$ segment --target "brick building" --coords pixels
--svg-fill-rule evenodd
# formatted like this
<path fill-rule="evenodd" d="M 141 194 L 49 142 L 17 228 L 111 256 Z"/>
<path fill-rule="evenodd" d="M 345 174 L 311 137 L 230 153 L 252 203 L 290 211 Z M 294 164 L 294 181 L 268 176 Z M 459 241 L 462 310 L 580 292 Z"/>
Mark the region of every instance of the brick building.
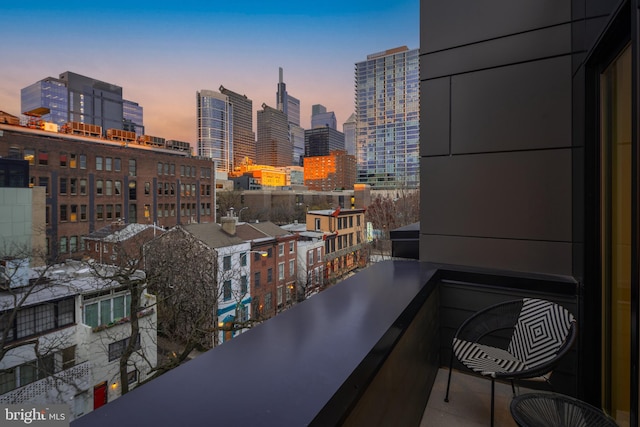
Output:
<path fill-rule="evenodd" d="M 251 289 L 253 314 L 254 318 L 262 320 L 271 317 L 297 301 L 297 235 L 287 231 L 270 222 L 261 223 L 241 223 L 236 226 L 236 235 L 242 239 L 251 243 L 252 258 L 251 267 Z"/>
<path fill-rule="evenodd" d="M 347 154 L 346 150 L 333 150 L 328 155 L 324 156 L 304 157 L 304 183 L 309 190 L 324 191 L 330 191 L 338 189 L 352 189 L 356 181 L 356 160 L 355 156 Z"/>
<path fill-rule="evenodd" d="M 83 237 L 114 222 L 156 224 L 163 227 L 196 222 L 213 222 L 215 218 L 215 179 L 210 161 L 190 156 L 188 151 L 171 150 L 128 142 L 52 132 L 12 125 L 0 124 L 0 157 L 19 158 L 29 161 L 30 186 L 46 187 L 46 247 L 51 258 L 80 257 L 84 251 Z"/>

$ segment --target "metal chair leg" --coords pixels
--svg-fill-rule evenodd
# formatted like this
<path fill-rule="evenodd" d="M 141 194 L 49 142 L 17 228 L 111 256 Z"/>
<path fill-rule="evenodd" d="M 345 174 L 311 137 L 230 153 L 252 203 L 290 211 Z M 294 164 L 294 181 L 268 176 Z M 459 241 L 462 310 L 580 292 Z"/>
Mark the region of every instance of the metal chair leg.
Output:
<path fill-rule="evenodd" d="M 491 427 L 495 426 L 494 425 L 494 400 L 495 384 L 495 380 L 493 377 L 491 380 Z"/>
<path fill-rule="evenodd" d="M 449 402 L 449 394 L 450 386 L 452 371 L 452 366 L 454 354 L 453 349 L 452 350 L 450 360 L 448 378 L 447 384 L 446 395 L 444 400 L 445 402 Z"/>

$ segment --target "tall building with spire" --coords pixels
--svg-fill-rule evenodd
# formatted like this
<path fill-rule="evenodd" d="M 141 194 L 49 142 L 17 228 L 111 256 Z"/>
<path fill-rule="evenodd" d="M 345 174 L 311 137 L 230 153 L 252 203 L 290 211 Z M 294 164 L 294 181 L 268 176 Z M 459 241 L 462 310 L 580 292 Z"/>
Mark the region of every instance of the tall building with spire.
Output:
<path fill-rule="evenodd" d="M 283 80 L 283 69 L 279 66 L 279 81 L 277 87 L 276 99 L 277 103 L 277 109 L 285 113 L 289 127 L 289 136 L 292 146 L 292 156 L 291 165 L 302 165 L 305 149 L 304 130 L 300 125 L 300 100 L 292 96 L 287 92 L 286 85 Z"/>
<path fill-rule="evenodd" d="M 227 96 L 229 101 L 232 106 L 233 118 L 232 138 L 233 144 L 233 167 L 243 164 L 247 159 L 254 163 L 256 156 L 256 145 L 255 134 L 253 131 L 253 113 L 252 100 L 245 96 L 228 89 L 221 85 L 219 89 L 220 93 Z"/>
<path fill-rule="evenodd" d="M 366 60 L 355 64 L 356 118 L 357 123 L 356 152 L 358 171 L 358 182 L 367 184 L 379 189 L 404 187 L 417 188 L 419 184 L 419 49 L 410 50 L 405 46 L 369 55 Z"/>
<path fill-rule="evenodd" d="M 196 93 L 197 109 L 197 152 L 199 156 L 205 157 L 209 158 L 216 163 L 216 170 L 228 172 L 232 170 L 233 156 L 233 109 L 231 104 L 227 95 L 209 90 L 202 90 Z"/>

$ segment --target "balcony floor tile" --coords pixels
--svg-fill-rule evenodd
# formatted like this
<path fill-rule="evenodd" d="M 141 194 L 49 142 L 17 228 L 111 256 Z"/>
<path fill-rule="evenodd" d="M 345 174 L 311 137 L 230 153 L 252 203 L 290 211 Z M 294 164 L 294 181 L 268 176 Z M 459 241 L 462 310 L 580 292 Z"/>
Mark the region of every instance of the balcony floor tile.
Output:
<path fill-rule="evenodd" d="M 454 370 L 452 377 L 448 404 L 444 400 L 447 382 L 448 369 L 442 367 L 438 373 L 426 408 L 421 422 L 420 427 L 480 426 L 485 427 L 490 426 L 491 382 L 487 379 Z M 509 407 L 512 397 L 511 386 L 507 383 L 496 382 L 495 393 L 495 427 L 517 427 L 510 414 Z M 517 394 L 521 394 L 529 391 L 528 389 L 516 387 Z"/>

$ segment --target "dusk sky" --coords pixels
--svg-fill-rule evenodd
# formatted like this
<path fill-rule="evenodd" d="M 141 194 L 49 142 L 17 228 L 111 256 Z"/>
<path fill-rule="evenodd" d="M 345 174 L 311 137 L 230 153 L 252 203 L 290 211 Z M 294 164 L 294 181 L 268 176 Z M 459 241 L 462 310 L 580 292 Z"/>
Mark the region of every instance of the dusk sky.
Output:
<path fill-rule="evenodd" d="M 144 109 L 144 126 L 147 134 L 192 142 L 196 141 L 196 91 L 203 89 L 216 90 L 222 85 L 253 100 L 255 128 L 255 113 L 263 103 L 275 107 L 278 67 L 283 67 L 287 92 L 301 100 L 301 126 L 308 129 L 312 104 L 321 104 L 337 114 L 338 130 L 354 110 L 354 63 L 365 60 L 367 55 L 404 45 L 410 49 L 419 48 L 419 0 L 374 1 L 370 0 L 327 0 L 323 2 L 255 0 L 206 2 L 190 0 L 169 2 L 119 1 L 103 2 L 6 2 L 1 8 L 2 24 L 0 28 L 0 109 L 16 116 L 20 113 L 20 89 L 47 77 L 58 77 L 61 72 L 69 71 L 122 86 L 124 98 L 139 103 Z"/>

